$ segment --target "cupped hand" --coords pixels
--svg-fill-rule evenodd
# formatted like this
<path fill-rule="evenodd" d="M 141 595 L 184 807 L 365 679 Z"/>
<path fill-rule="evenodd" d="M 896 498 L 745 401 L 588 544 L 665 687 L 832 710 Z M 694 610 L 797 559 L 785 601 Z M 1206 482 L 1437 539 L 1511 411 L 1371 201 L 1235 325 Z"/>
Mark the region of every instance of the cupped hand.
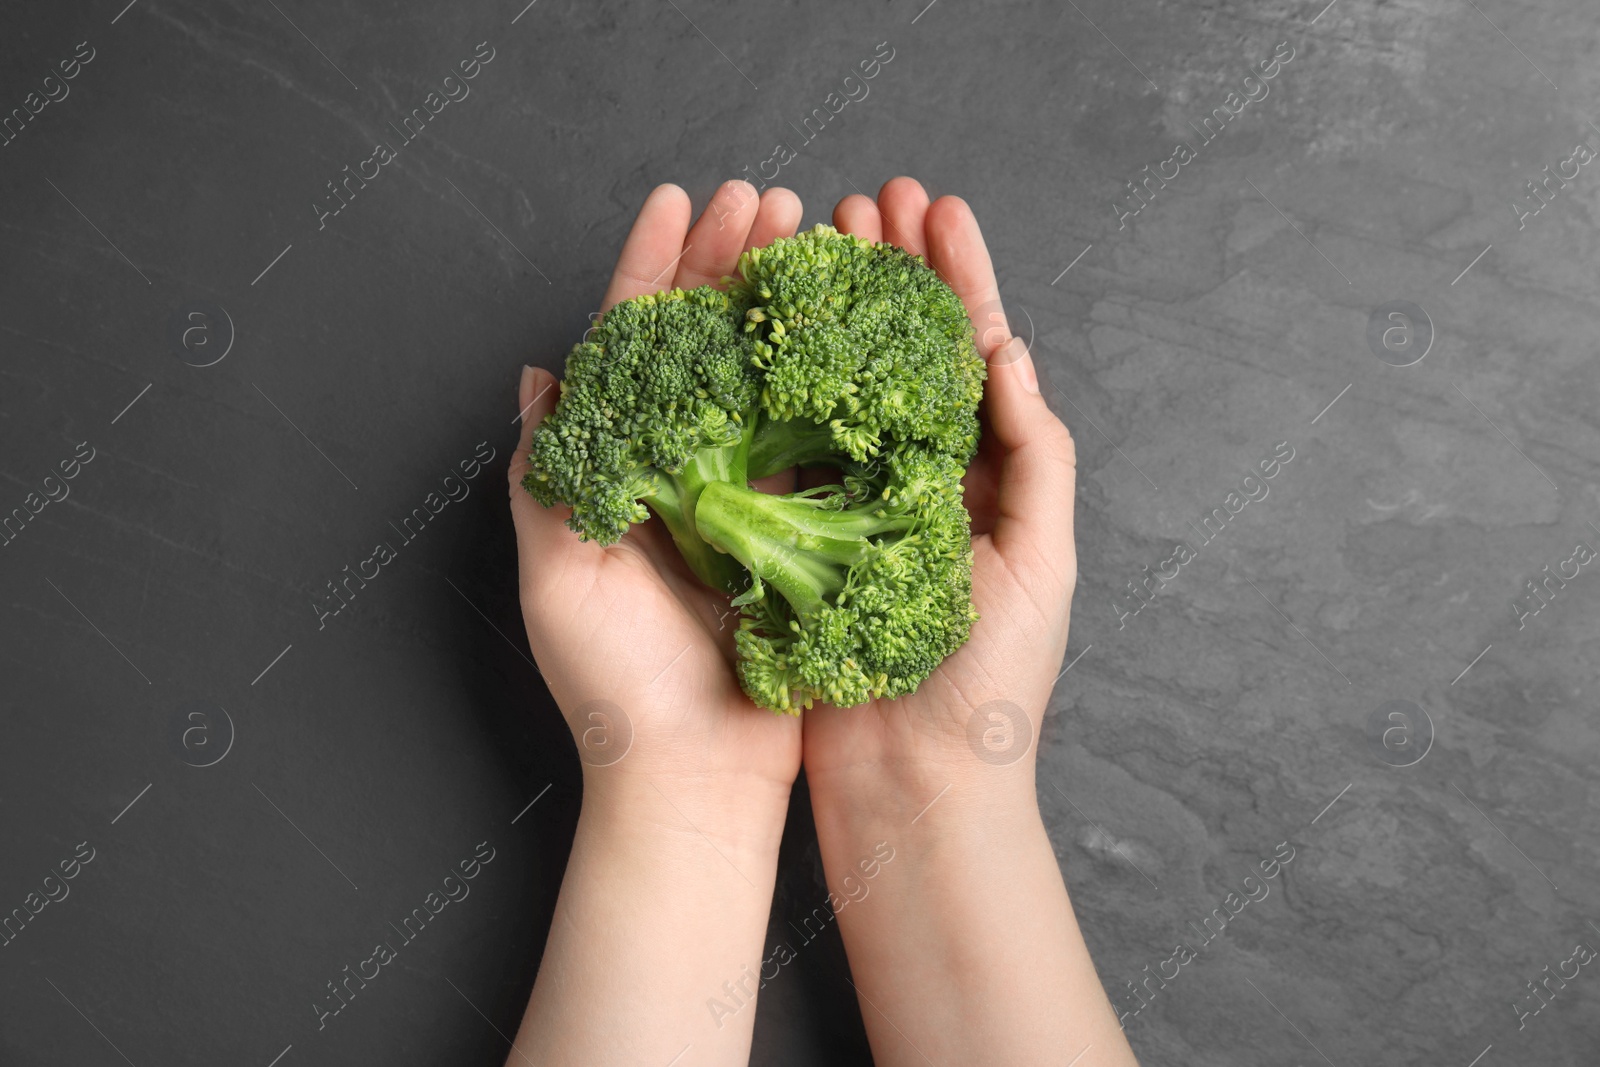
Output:
<path fill-rule="evenodd" d="M 843 199 L 834 212 L 835 228 L 872 240 L 888 241 L 924 258 L 961 297 L 973 319 L 979 351 L 988 363 L 980 449 L 963 483 L 974 535 L 973 597 L 979 616 L 968 641 L 910 695 L 851 708 L 814 707 L 804 714 L 804 763 L 813 792 L 836 787 L 860 795 L 864 783 L 922 788 L 996 767 L 1017 769 L 1030 781 L 1041 718 L 1065 651 L 1076 567 L 1073 531 L 1075 452 L 1071 435 L 1043 400 L 1025 343 L 1009 333 L 988 251 L 973 213 L 963 200 L 947 195 L 932 203 L 920 184 L 903 176 L 885 184 L 876 202 L 860 194 Z"/>
<path fill-rule="evenodd" d="M 802 740 L 798 720 L 755 707 L 739 688 L 733 666 L 732 637 L 739 618 L 724 596 L 702 585 L 690 572 L 658 519 L 634 527 L 612 546 L 581 541 L 565 524 L 570 508 L 543 508 L 521 487 L 533 431 L 555 406 L 559 385 L 549 372 L 525 370 L 520 387 L 523 430 L 508 473 L 519 556 L 520 596 L 529 642 L 545 681 L 567 720 L 585 765 L 585 787 L 666 799 L 691 823 L 742 803 L 755 808 L 766 795 L 785 797 L 798 772 Z M 648 196 L 628 236 L 603 301 L 602 311 L 622 300 L 667 289 L 715 285 L 734 272 L 741 252 L 796 232 L 802 205 L 790 190 L 771 187 L 759 196 L 747 182 L 724 183 L 691 230 L 689 198 L 677 185 L 661 185 Z"/>

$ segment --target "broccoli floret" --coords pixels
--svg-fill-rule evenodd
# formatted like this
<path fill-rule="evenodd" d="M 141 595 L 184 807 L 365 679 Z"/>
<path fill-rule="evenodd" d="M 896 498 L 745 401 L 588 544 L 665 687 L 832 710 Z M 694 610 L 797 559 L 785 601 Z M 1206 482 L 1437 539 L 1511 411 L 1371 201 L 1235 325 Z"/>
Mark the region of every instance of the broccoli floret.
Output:
<path fill-rule="evenodd" d="M 737 567 L 710 549 L 694 532 L 694 507 L 702 487 L 712 480 L 744 480 L 747 431 L 760 383 L 753 366 L 754 339 L 741 329 L 742 308 L 727 294 L 704 287 L 646 295 L 614 305 L 591 335 L 570 352 L 557 408 L 534 435 L 525 487 L 541 504 L 567 503 L 573 510 L 567 524 L 583 538 L 612 544 L 633 524 L 647 520 L 646 503 L 661 517 L 692 570 L 706 583 L 729 593 L 748 583 Z"/>
<path fill-rule="evenodd" d="M 977 409 L 986 368 L 974 349 L 971 321 L 959 297 L 926 264 L 889 244 L 876 244 L 820 227 L 748 252 L 739 260 L 742 279 L 733 292 L 749 304 L 746 329 L 757 334 L 754 363 L 762 372 L 761 405 L 773 420 L 788 420 L 803 434 L 825 425 L 832 431 L 834 450 L 860 461 L 875 454 L 885 440 L 919 440 L 941 450 L 970 456 L 978 437 Z"/>
<path fill-rule="evenodd" d="M 841 707 L 909 693 L 966 640 L 976 615 L 971 605 L 971 538 L 959 483 L 978 439 L 977 409 L 985 372 L 962 301 L 917 256 L 820 227 L 745 254 L 727 294 L 708 287 L 650 295 L 617 304 L 569 357 L 559 405 L 535 433 L 525 486 L 540 502 L 571 504 L 570 526 L 583 537 L 610 544 L 652 512 L 661 517 L 689 565 L 705 583 L 732 594 L 745 615 L 736 637 L 741 685 L 759 705 L 791 713 L 820 699 Z M 762 494 L 747 481 L 799 465 L 837 470 L 838 483 L 789 495 Z"/>

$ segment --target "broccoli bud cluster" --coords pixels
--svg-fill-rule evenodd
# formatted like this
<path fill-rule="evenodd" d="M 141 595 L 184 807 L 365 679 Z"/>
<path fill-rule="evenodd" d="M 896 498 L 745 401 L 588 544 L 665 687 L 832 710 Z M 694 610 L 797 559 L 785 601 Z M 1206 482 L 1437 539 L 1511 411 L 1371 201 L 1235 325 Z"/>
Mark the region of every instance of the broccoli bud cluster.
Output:
<path fill-rule="evenodd" d="M 757 705 L 792 713 L 819 700 L 842 707 L 909 694 L 967 639 L 976 614 L 971 604 L 971 537 L 960 481 L 978 445 L 977 409 L 986 373 L 961 299 L 918 256 L 820 227 L 745 253 L 727 293 L 708 287 L 651 294 L 616 304 L 568 358 L 560 402 L 535 433 L 524 487 L 541 503 L 570 505 L 569 525 L 581 537 L 609 545 L 652 513 L 661 518 L 690 567 L 708 585 L 731 594 L 744 615 L 736 639 L 740 684 Z M 797 466 L 835 470 L 837 483 L 786 495 L 758 493 L 748 481 Z"/>

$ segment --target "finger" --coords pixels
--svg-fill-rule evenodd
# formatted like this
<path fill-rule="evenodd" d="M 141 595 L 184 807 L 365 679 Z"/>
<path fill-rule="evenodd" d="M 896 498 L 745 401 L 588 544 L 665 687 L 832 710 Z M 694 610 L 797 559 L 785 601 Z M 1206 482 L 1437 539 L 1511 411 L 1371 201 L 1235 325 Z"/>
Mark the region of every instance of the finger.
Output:
<path fill-rule="evenodd" d="M 929 197 L 921 184 L 912 178 L 902 176 L 891 179 L 880 190 L 878 202 L 886 238 L 913 255 L 926 256 L 927 248 L 924 232 L 924 220 L 929 208 Z"/>
<path fill-rule="evenodd" d="M 833 214 L 834 226 L 838 231 L 851 234 L 869 241 L 878 242 L 883 239 L 882 221 L 877 204 L 869 198 L 860 194 L 852 194 L 839 202 Z"/>
<path fill-rule="evenodd" d="M 676 185 L 664 184 L 653 189 L 642 206 L 625 243 L 602 303 L 602 312 L 621 300 L 659 291 L 669 286 L 671 272 L 683 250 L 691 212 L 688 195 Z"/>
<path fill-rule="evenodd" d="M 715 193 L 705 210 L 685 237 L 673 284 L 677 288 L 690 289 L 705 285 L 718 285 L 723 277 L 733 274 L 759 205 L 759 197 L 753 186 L 745 181 L 726 181 Z"/>
<path fill-rule="evenodd" d="M 969 206 L 959 197 L 944 196 L 928 207 L 924 223 L 930 263 L 961 298 L 973 320 L 979 352 L 987 361 L 1011 336 L 1000 299 L 991 260 L 981 232 Z"/>
<path fill-rule="evenodd" d="M 591 542 L 583 542 L 564 524 L 572 511 L 563 504 L 547 508 L 535 500 L 521 484 L 529 466 L 529 450 L 535 429 L 554 408 L 559 397 L 559 384 L 552 374 L 541 369 L 524 367 L 519 386 L 519 406 L 522 423 L 519 441 L 508 468 L 509 496 L 518 547 L 519 567 L 523 590 L 531 589 L 543 575 L 561 572 L 563 563 L 586 554 L 598 554 L 602 549 Z"/>
<path fill-rule="evenodd" d="M 1060 578 L 1073 576 L 1073 515 L 1075 488 L 1075 447 L 1070 434 L 1041 396 L 1031 357 L 1022 338 L 1012 338 L 993 355 L 985 388 L 988 430 L 1002 451 L 995 503 L 995 518 L 991 533 L 1000 556 L 1023 566 L 1043 565 L 1046 571 Z"/>
<path fill-rule="evenodd" d="M 995 488 L 993 537 L 996 548 L 1009 561 L 1043 563 L 1058 576 L 1073 575 L 1073 510 L 1075 487 L 1075 449 L 1071 436 L 1040 395 L 1036 373 L 1025 342 L 1010 335 L 1000 300 L 992 263 L 976 220 L 966 202 L 956 197 L 942 197 L 928 208 L 925 226 L 932 264 L 963 300 L 974 320 L 978 347 L 989 365 L 985 390 L 986 435 L 997 443 L 999 476 Z"/>
<path fill-rule="evenodd" d="M 763 248 L 778 238 L 793 236 L 801 223 L 803 214 L 802 204 L 798 196 L 787 188 L 771 187 L 761 194 L 759 207 L 754 222 L 746 239 L 744 249 Z"/>

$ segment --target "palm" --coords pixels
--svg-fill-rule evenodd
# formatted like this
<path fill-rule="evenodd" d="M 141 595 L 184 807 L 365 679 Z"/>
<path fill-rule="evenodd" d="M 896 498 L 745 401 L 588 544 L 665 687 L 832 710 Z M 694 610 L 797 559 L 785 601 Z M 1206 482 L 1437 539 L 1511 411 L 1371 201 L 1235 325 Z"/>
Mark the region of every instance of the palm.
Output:
<path fill-rule="evenodd" d="M 721 777 L 745 773 L 784 782 L 792 781 L 799 761 L 799 732 L 793 719 L 755 708 L 739 688 L 732 669 L 732 634 L 737 618 L 723 597 L 700 584 L 679 562 L 669 537 L 652 522 L 631 532 L 614 546 L 581 553 L 575 564 L 547 586 L 548 603 L 541 613 L 540 641 L 558 641 L 582 654 L 572 659 L 600 667 L 609 681 L 599 696 L 561 700 L 562 678 L 549 679 L 573 726 L 583 759 L 651 777 L 667 772 Z M 617 727 L 590 712 L 614 717 L 619 708 L 625 717 Z M 550 657 L 559 664 L 569 657 Z"/>

